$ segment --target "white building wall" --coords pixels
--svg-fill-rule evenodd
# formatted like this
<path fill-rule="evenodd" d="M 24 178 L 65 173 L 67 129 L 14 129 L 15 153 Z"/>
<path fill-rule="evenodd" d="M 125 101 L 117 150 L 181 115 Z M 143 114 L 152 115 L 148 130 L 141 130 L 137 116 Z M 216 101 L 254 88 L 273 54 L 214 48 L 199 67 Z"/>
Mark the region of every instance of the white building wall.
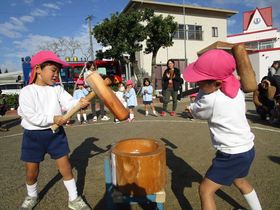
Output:
<path fill-rule="evenodd" d="M 249 55 L 250 60 L 253 68 L 256 74 L 256 79 L 258 83 L 259 83 L 264 76 L 267 76 L 268 72 L 268 70 L 271 66 L 273 62 L 273 61 L 280 60 L 280 50 L 274 50 L 272 51 L 259 52 L 255 53 Z"/>
<path fill-rule="evenodd" d="M 245 33 L 241 35 L 229 37 L 227 39 L 228 42 L 233 43 L 237 43 L 253 41 L 269 39 L 272 39 L 276 37 L 277 35 L 277 30 L 275 29 L 276 30 L 262 31 L 264 32 L 253 33 L 247 34 Z M 278 41 L 279 43 L 279 40 Z"/>
<path fill-rule="evenodd" d="M 186 56 L 188 63 L 194 62 L 197 58 L 197 52 L 209 45 L 217 41 L 226 41 L 227 31 L 227 18 L 201 16 L 187 15 L 185 17 L 185 25 L 198 25 L 202 26 L 203 36 L 203 40 L 186 40 Z M 173 39 L 174 44 L 170 47 L 164 48 L 162 47 L 158 52 L 156 62 L 158 64 L 163 64 L 165 65 L 168 59 L 180 59 L 184 60 L 185 58 L 184 44 L 184 40 Z M 145 54 L 142 52 L 137 53 L 137 58 L 139 58 L 139 68 L 145 70 L 151 76 L 151 68 L 152 54 Z M 184 24 L 184 16 L 180 15 L 172 14 L 174 16 L 174 20 L 179 24 Z M 218 27 L 218 37 L 212 37 L 212 27 Z M 165 18 L 168 14 L 156 13 L 156 15 L 162 14 Z M 145 49 L 145 43 L 143 43 L 143 49 Z"/>

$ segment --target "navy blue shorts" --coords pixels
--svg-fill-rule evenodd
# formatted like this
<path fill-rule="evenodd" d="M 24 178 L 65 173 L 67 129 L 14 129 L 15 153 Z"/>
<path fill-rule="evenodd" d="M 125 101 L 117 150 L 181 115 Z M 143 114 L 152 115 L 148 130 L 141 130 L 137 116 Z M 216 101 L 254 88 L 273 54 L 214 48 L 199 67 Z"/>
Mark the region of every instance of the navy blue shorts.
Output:
<path fill-rule="evenodd" d="M 41 130 L 30 130 L 24 129 L 24 131 L 21 152 L 21 160 L 27 162 L 31 162 L 38 163 L 44 160 L 44 157 L 47 152 L 50 155 L 52 159 L 57 159 L 66 155 L 70 152 L 70 151 L 67 138 L 64 130 L 63 127 L 59 127 L 59 131 L 55 133 L 53 133 L 51 129 Z"/>
<path fill-rule="evenodd" d="M 134 106 L 128 106 L 129 109 L 134 109 L 136 107 Z"/>
<path fill-rule="evenodd" d="M 216 157 L 212 160 L 212 164 L 206 173 L 206 177 L 216 183 L 221 185 L 225 185 L 230 186 L 236 178 L 242 178 L 247 176 L 251 165 L 255 156 L 255 152 L 254 147 L 252 149 L 246 152 L 237 154 L 229 154 L 218 151 L 216 153 Z"/>
<path fill-rule="evenodd" d="M 145 105 L 149 105 L 152 104 L 153 101 L 143 101 L 144 106 Z"/>

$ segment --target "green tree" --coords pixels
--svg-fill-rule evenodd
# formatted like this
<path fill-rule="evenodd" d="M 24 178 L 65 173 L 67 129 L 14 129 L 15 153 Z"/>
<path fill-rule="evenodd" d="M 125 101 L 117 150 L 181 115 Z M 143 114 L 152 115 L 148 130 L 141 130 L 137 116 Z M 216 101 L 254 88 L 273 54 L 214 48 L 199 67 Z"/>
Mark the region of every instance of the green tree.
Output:
<path fill-rule="evenodd" d="M 149 21 L 146 27 L 147 36 L 145 52 L 146 54 L 152 53 L 151 74 L 151 80 L 154 85 L 155 71 L 156 59 L 158 51 L 161 47 L 168 47 L 173 45 L 172 37 L 173 33 L 177 30 L 177 24 L 178 23 L 174 22 L 174 17 L 169 15 L 167 17 L 163 18 L 162 14 L 157 16 L 153 16 Z"/>
<path fill-rule="evenodd" d="M 119 14 L 119 13 L 112 14 L 110 18 L 103 19 L 103 22 L 95 26 L 93 30 L 94 31 L 94 35 L 98 43 L 101 43 L 104 47 L 111 46 L 112 48 L 103 53 L 99 51 L 98 53 L 98 57 L 110 57 L 121 60 L 123 62 L 125 62 L 123 55 L 125 53 L 130 55 L 130 62 L 132 63 L 132 67 L 138 79 L 141 79 L 141 73 L 139 69 L 136 61 L 135 52 L 141 51 L 143 47 L 141 42 L 145 40 L 147 36 L 146 34 L 145 27 L 141 22 L 148 20 L 153 14 L 153 10 L 145 10 L 143 11 L 135 11 L 124 13 Z"/>

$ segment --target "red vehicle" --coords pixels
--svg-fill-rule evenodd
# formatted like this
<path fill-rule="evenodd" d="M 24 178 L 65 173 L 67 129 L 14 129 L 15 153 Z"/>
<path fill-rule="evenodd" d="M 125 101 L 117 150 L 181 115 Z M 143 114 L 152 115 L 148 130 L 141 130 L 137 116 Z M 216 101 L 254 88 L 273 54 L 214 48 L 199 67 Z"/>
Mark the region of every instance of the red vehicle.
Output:
<path fill-rule="evenodd" d="M 76 62 L 67 62 L 70 66 L 65 68 L 61 70 L 61 77 L 63 82 L 72 83 L 78 79 L 82 71 L 85 67 L 86 62 L 82 61 L 78 61 Z M 121 69 L 119 62 L 115 60 L 95 60 L 94 63 L 96 67 L 98 72 L 101 74 L 110 76 L 113 75 L 117 75 L 121 77 L 122 72 Z M 82 77 L 81 79 L 83 79 L 83 74 Z"/>

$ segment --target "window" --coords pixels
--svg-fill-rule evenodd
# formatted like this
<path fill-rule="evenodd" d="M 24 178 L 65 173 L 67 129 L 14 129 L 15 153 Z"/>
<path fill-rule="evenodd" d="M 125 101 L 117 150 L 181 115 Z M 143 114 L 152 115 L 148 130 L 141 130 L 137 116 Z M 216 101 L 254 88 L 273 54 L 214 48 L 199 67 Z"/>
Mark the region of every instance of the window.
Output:
<path fill-rule="evenodd" d="M 268 41 L 264 41 L 259 43 L 259 49 L 267 49 L 275 47 L 274 46 L 274 44 L 272 40 Z"/>
<path fill-rule="evenodd" d="M 212 37 L 218 37 L 218 27 L 212 27 Z"/>
<path fill-rule="evenodd" d="M 178 30 L 174 33 L 173 38 L 176 39 L 184 39 L 184 33 L 185 29 L 183 24 L 179 24 L 178 26 Z"/>
<path fill-rule="evenodd" d="M 173 38 L 176 39 L 183 39 L 185 38 L 187 40 L 203 40 L 202 33 L 203 33 L 202 28 L 202 26 L 194 25 L 186 25 L 187 27 L 184 27 L 185 25 L 183 24 L 179 24 L 178 26 L 178 30 L 173 34 Z M 187 37 L 184 37 L 184 32 L 186 33 L 185 36 Z M 186 28 L 187 28 L 187 32 L 186 29 Z"/>
<path fill-rule="evenodd" d="M 245 44 L 247 47 L 252 48 L 257 50 L 266 49 L 273 48 L 274 46 L 274 42 L 273 40 L 269 40 L 267 41 L 262 41 L 258 42 L 258 41 L 253 42 L 249 42 Z"/>
<path fill-rule="evenodd" d="M 190 40 L 202 40 L 202 26 L 194 25 L 188 25 L 188 29 L 187 34 L 188 34 L 187 39 Z"/>

